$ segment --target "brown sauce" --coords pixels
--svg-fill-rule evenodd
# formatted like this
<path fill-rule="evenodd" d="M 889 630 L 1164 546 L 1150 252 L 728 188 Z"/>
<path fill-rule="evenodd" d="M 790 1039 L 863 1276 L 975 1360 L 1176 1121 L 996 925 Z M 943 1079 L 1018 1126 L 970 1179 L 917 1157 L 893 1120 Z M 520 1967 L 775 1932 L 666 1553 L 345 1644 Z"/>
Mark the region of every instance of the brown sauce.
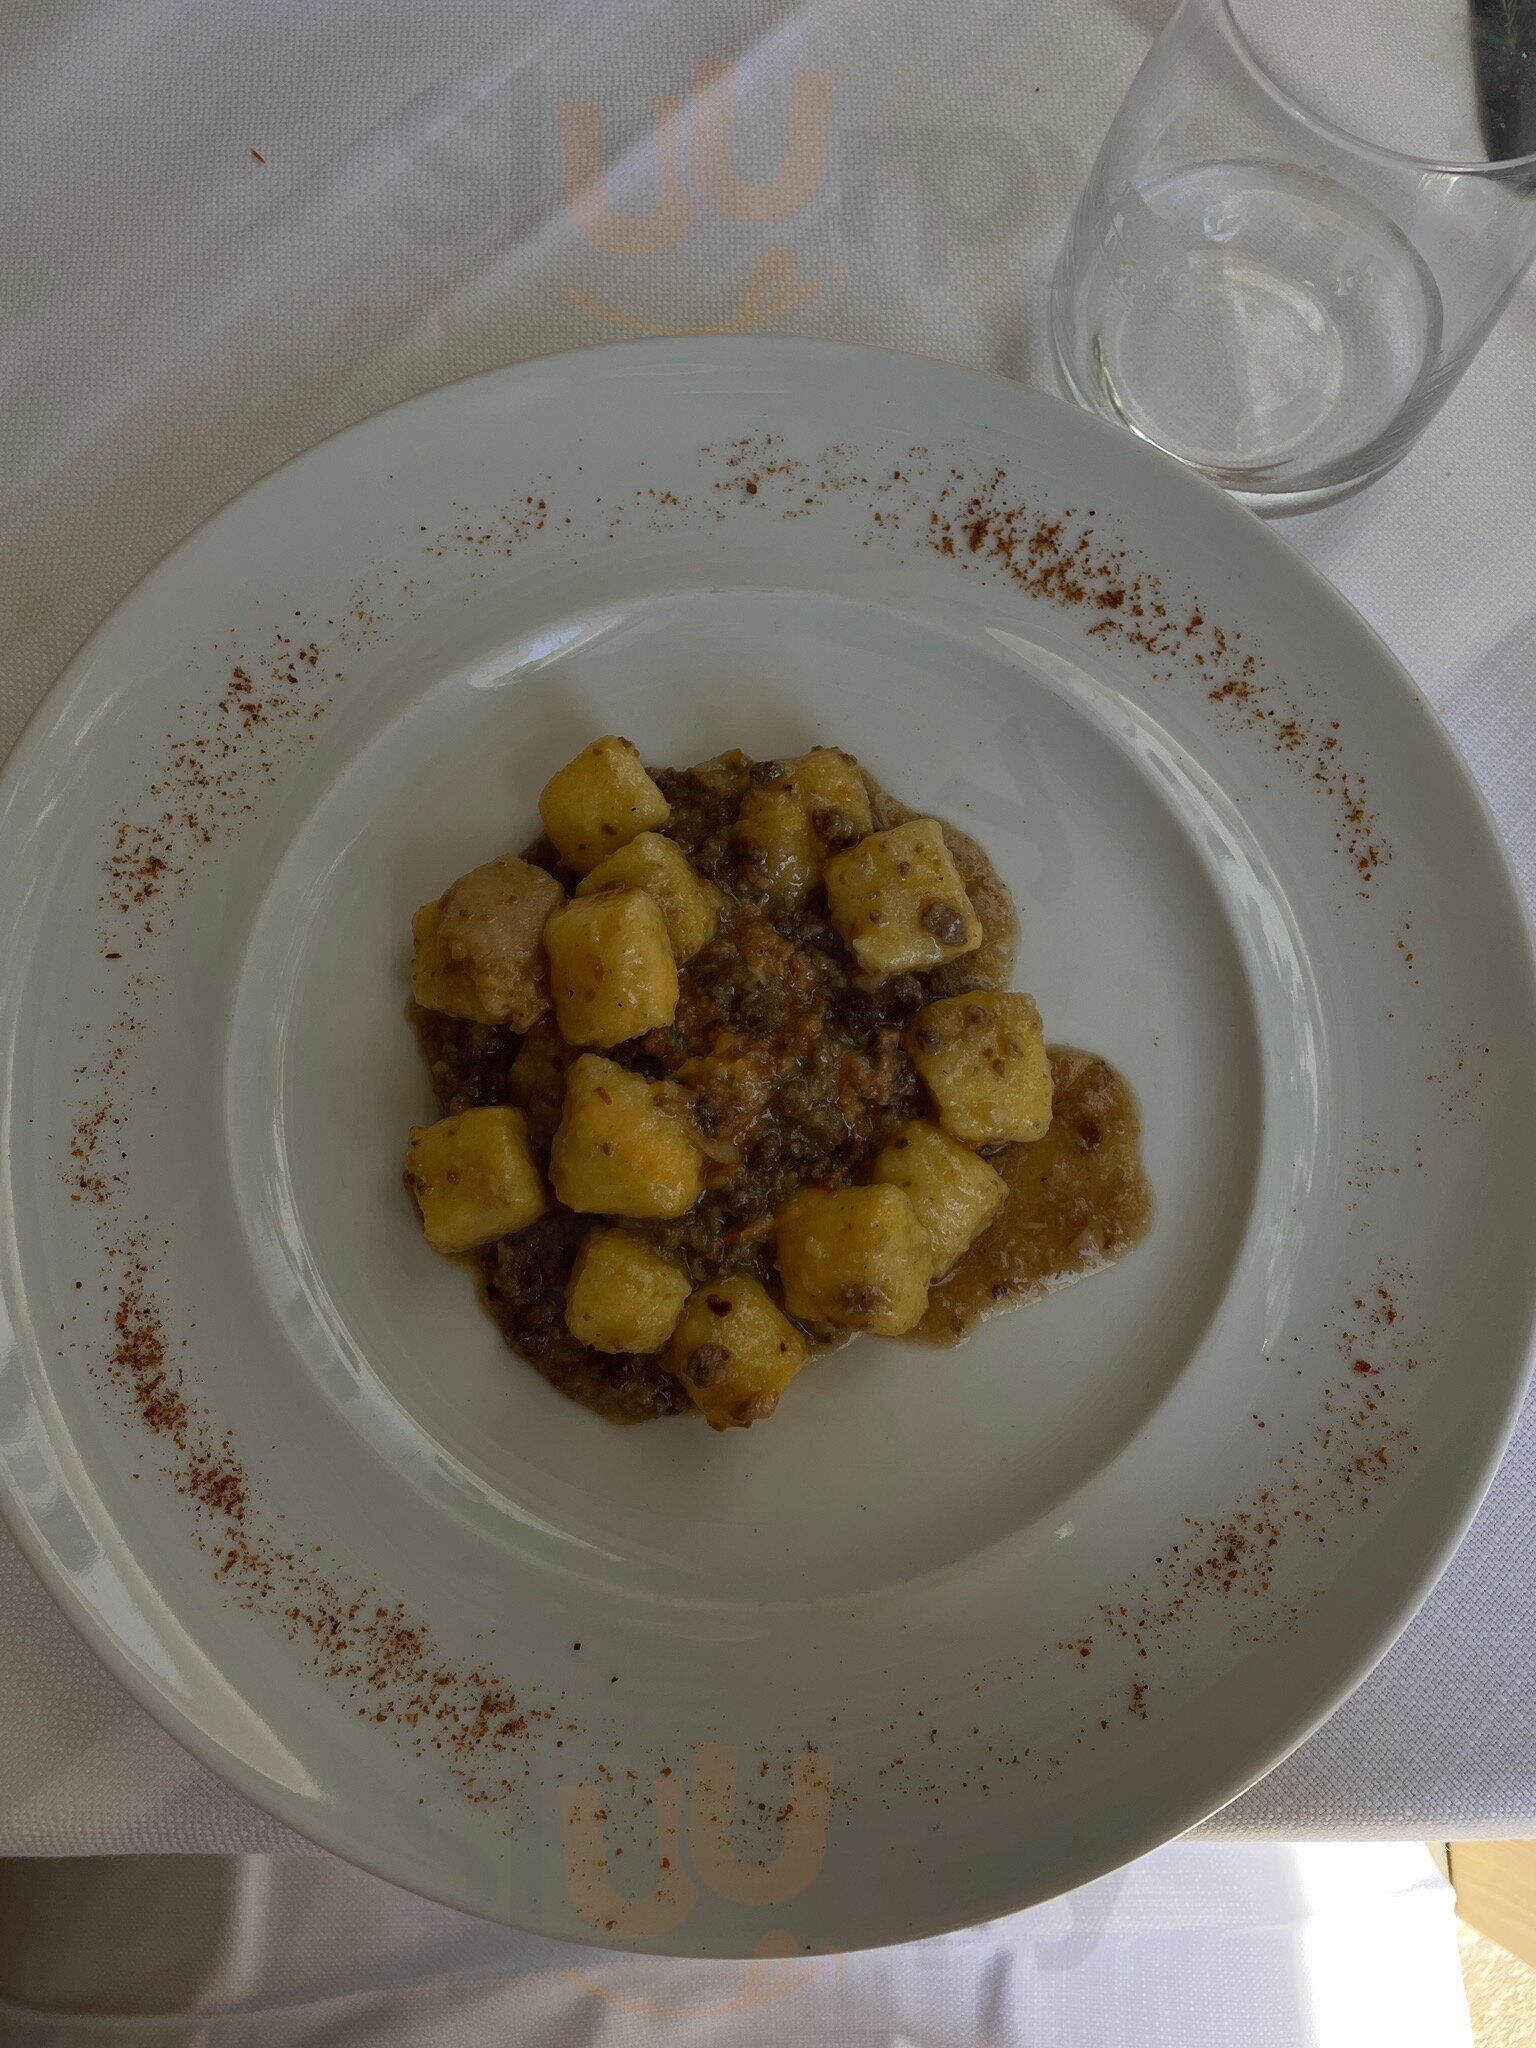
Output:
<path fill-rule="evenodd" d="M 675 1023 L 610 1050 L 608 1056 L 654 1080 L 673 1080 L 708 1159 L 704 1192 L 683 1218 L 628 1226 L 684 1260 L 694 1286 L 732 1271 L 752 1271 L 778 1300 L 772 1222 L 801 1191 L 857 1182 L 899 1122 L 924 1112 L 924 1091 L 900 1041 L 905 1018 L 934 997 L 1009 984 L 1017 929 L 1010 895 L 978 845 L 946 824 L 945 837 L 984 930 L 982 949 L 928 975 L 898 975 L 872 992 L 861 988 L 819 888 L 798 911 L 773 918 L 742 869 L 732 830 L 746 789 L 775 768 L 734 752 L 690 771 L 652 770 L 672 808 L 665 832 L 726 896 L 718 934 L 680 970 L 681 993 Z M 1005 1212 L 934 1292 L 918 1335 L 954 1344 L 977 1319 L 1114 1259 L 1145 1230 L 1151 1202 L 1139 1164 L 1137 1108 L 1127 1083 L 1093 1055 L 1055 1050 L 1056 1122 L 1039 1144 L 1008 1147 L 993 1160 L 1012 1188 Z M 657 1357 L 604 1354 L 577 1341 L 563 1321 L 567 1284 L 584 1236 L 598 1221 L 559 1211 L 475 1254 L 486 1302 L 511 1346 L 563 1392 L 617 1422 L 675 1414 L 691 1404 Z M 534 1144 L 545 1157 L 560 1115 L 569 1052 L 548 1017 L 524 1034 L 417 1010 L 415 1019 L 443 1112 L 512 1101 L 525 1110 Z M 525 854 L 571 889 L 578 880 L 544 841 Z M 870 784 L 877 829 L 915 815 Z M 812 1328 L 808 1338 L 826 1349 L 844 1337 Z"/>
<path fill-rule="evenodd" d="M 1111 1263 L 1138 1242 L 1150 1224 L 1153 1204 L 1140 1156 L 1140 1117 L 1134 1093 L 1121 1075 L 1100 1057 L 1067 1046 L 1049 1048 L 1054 1084 L 1053 1121 L 1045 1136 L 1033 1144 L 1008 1147 L 993 1160 L 1010 1185 L 1007 1203 L 995 1223 L 972 1245 L 951 1274 L 931 1288 L 928 1310 L 914 1335 L 945 1344 L 957 1344 L 984 1316 L 1025 1302 Z"/>

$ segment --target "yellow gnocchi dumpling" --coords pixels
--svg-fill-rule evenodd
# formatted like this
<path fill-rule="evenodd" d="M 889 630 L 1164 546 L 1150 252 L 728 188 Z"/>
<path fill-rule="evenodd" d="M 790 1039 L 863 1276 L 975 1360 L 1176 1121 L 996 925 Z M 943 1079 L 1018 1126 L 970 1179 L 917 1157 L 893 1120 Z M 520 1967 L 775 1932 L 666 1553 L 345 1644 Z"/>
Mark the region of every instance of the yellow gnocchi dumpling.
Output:
<path fill-rule="evenodd" d="M 641 1218 L 675 1218 L 685 1213 L 697 1198 L 702 1185 L 703 1157 L 682 1122 L 665 1107 L 657 1085 L 595 1054 L 583 1054 L 568 1072 L 562 1116 L 552 1144 L 551 1176 L 558 1199 L 575 1212 Z"/>
<path fill-rule="evenodd" d="M 440 901 L 432 901 L 416 911 L 412 920 L 413 946 L 411 984 L 414 1001 L 424 1010 L 482 1023 L 490 1021 L 483 1013 L 471 977 L 463 966 L 448 959 L 437 939 L 441 915 Z"/>
<path fill-rule="evenodd" d="M 675 1331 L 669 1353 L 669 1366 L 686 1392 L 715 1430 L 748 1425 L 771 1414 L 787 1384 L 808 1360 L 809 1349 L 803 1336 L 779 1310 L 756 1277 L 738 1275 L 698 1288 L 690 1297 Z"/>
<path fill-rule="evenodd" d="M 1035 1141 L 1044 1135 L 1051 1123 L 1053 1082 L 1038 1009 L 1029 996 L 1013 992 L 978 991 L 928 1004 L 911 1018 L 906 1031 L 906 1047 L 934 1102 L 943 1128 L 966 1145 Z"/>
<path fill-rule="evenodd" d="M 660 1350 L 672 1334 L 689 1293 L 690 1283 L 682 1263 L 634 1235 L 619 1229 L 599 1229 L 588 1238 L 579 1252 L 568 1293 L 565 1318 L 568 1329 L 580 1341 L 604 1353 L 650 1354 Z"/>
<path fill-rule="evenodd" d="M 671 811 L 667 799 L 646 770 L 634 745 L 620 736 L 606 736 L 593 742 L 552 778 L 540 796 L 539 809 L 545 831 L 565 861 L 583 875 L 639 833 L 664 825 Z"/>
<path fill-rule="evenodd" d="M 902 972 L 929 970 L 980 948 L 984 931 L 945 842 L 941 825 L 932 818 L 919 818 L 869 837 L 826 860 L 824 873 L 833 923 L 853 952 L 863 975 L 874 981 Z"/>
<path fill-rule="evenodd" d="M 752 766 L 750 758 L 742 749 L 732 748 L 693 765 L 686 771 L 689 781 L 707 796 L 733 800 L 738 796 L 743 779 Z"/>
<path fill-rule="evenodd" d="M 412 921 L 416 944 L 412 990 L 420 1006 L 481 1022 L 509 1024 L 524 1032 L 550 1008 L 542 934 L 548 916 L 565 898 L 559 883 L 545 871 L 520 859 L 508 858 L 482 865 L 456 880 L 437 903 L 424 906 Z"/>
<path fill-rule="evenodd" d="M 796 908 L 818 881 L 824 850 L 816 837 L 806 807 L 793 787 L 777 784 L 753 785 L 743 796 L 733 834 L 741 853 L 748 882 L 774 905 L 784 909 Z"/>
<path fill-rule="evenodd" d="M 914 1119 L 900 1125 L 875 1161 L 875 1180 L 903 1189 L 931 1243 L 935 1278 L 946 1274 L 1004 1206 L 1008 1185 L 993 1166 L 927 1119 Z"/>
<path fill-rule="evenodd" d="M 719 919 L 719 894 L 695 871 L 677 844 L 656 832 L 642 832 L 598 864 L 579 884 L 575 894 L 580 898 L 615 884 L 650 894 L 663 913 L 674 954 L 678 962 L 688 961 L 714 935 Z"/>
<path fill-rule="evenodd" d="M 775 764 L 782 771 L 776 780 L 752 784 L 743 797 L 734 833 L 750 877 L 771 903 L 782 908 L 796 908 L 819 882 L 827 854 L 871 831 L 872 817 L 869 793 L 861 771 L 852 757 L 837 749 L 817 748 L 800 757 Z"/>
<path fill-rule="evenodd" d="M 820 747 L 786 763 L 789 779 L 802 798 L 819 839 L 828 849 L 846 845 L 870 832 L 873 824 L 870 796 L 862 770 L 852 756 L 840 749 Z"/>
<path fill-rule="evenodd" d="M 443 1253 L 462 1253 L 523 1229 L 546 1213 L 547 1197 L 529 1141 L 526 1121 L 521 1110 L 505 1106 L 474 1108 L 411 1132 L 405 1177 L 419 1205 L 428 1242 Z"/>
<path fill-rule="evenodd" d="M 571 1045 L 606 1048 L 673 1021 L 679 998 L 677 967 L 663 911 L 654 897 L 639 889 L 616 887 L 569 901 L 550 915 L 544 930 L 551 993 L 558 1028 Z"/>
<path fill-rule="evenodd" d="M 792 1315 L 816 1323 L 895 1337 L 911 1329 L 922 1317 L 934 1268 L 931 1244 L 906 1193 L 897 1186 L 881 1184 L 816 1193 L 785 1212 L 777 1227 L 776 1256 L 787 1308 Z"/>

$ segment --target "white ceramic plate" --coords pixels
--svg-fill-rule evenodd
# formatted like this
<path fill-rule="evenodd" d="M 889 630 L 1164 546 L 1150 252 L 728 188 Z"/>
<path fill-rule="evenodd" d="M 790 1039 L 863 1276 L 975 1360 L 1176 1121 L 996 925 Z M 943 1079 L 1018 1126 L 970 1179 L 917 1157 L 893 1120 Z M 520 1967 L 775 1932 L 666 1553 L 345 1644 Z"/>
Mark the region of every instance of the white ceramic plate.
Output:
<path fill-rule="evenodd" d="M 258 485 L 178 549 L 105 624 L 49 699 L 6 771 L 0 808 L 0 1102 L 7 1164 L 0 1192 L 0 1444 L 10 1520 L 51 1590 L 138 1698 L 228 1781 L 319 1842 L 407 1886 L 550 1935 L 721 1955 L 889 1942 L 997 1913 L 1076 1884 L 1208 1815 L 1300 1740 L 1382 1652 L 1444 1563 L 1489 1476 L 1525 1379 L 1536 1230 L 1533 960 L 1515 889 L 1471 780 L 1413 685 L 1339 598 L 1269 530 L 1132 438 L 1040 395 L 921 361 L 832 346 L 718 340 L 643 345 L 532 364 L 438 392 L 344 434 Z M 990 1326 L 958 1353 L 863 1342 L 805 1374 L 771 1425 L 722 1439 L 683 1421 L 618 1431 L 563 1400 L 505 1351 L 461 1274 L 426 1251 L 399 1179 L 403 1133 L 431 1100 L 405 1012 L 408 914 L 456 873 L 529 837 L 539 787 L 591 735 L 627 732 L 656 763 L 846 744 L 895 791 L 980 835 L 1019 898 L 1022 978 L 1056 1036 L 1106 1052 L 1141 1092 L 1157 1225 L 1120 1267 Z"/>

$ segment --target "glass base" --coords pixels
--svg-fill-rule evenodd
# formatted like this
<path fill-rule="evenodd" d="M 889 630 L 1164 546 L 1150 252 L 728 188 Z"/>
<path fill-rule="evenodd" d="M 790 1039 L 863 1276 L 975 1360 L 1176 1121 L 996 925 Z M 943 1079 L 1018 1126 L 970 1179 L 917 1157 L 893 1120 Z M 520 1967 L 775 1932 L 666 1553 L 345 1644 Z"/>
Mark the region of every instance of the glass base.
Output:
<path fill-rule="evenodd" d="M 1407 450 L 1400 447 L 1359 475 L 1308 480 L 1304 476 L 1270 484 L 1253 473 L 1199 460 L 1183 450 L 1160 441 L 1110 397 L 1102 385 L 1085 387 L 1075 376 L 1058 337 L 1053 332 L 1053 354 L 1058 384 L 1063 396 L 1079 406 L 1129 430 L 1143 441 L 1209 478 L 1239 502 L 1264 518 L 1278 518 L 1322 508 L 1346 500 L 1367 488 L 1395 467 Z"/>

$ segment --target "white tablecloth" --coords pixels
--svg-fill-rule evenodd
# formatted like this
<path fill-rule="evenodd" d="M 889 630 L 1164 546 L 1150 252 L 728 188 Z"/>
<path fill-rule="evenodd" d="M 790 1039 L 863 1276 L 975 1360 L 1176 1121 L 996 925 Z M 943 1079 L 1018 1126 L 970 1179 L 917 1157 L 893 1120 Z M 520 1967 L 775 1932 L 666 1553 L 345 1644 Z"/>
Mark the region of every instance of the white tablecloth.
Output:
<path fill-rule="evenodd" d="M 938 1939 L 847 1956 L 704 1962 L 583 1949 L 509 1931 L 412 1897 L 326 1857 L 126 1858 L 0 1865 L 0 2042 L 7 2048 L 786 2048 L 1237 2048 L 1474 2048 L 1458 1966 L 1451 1890 L 1422 1844 L 1177 1844 L 1047 1905 Z"/>
<path fill-rule="evenodd" d="M 331 431 L 430 386 L 519 358 L 649 330 L 740 327 L 877 342 L 1049 383 L 1045 289 L 1054 252 L 1101 135 L 1167 5 L 1155 0 L 452 0 L 10 0 L 0 33 L 0 754 L 86 632 L 168 547 L 250 480 Z M 1285 529 L 1378 628 L 1450 721 L 1536 894 L 1536 292 L 1527 284 L 1430 434 L 1402 467 L 1367 495 Z M 1212 1824 L 1224 1835 L 1536 1833 L 1536 1419 L 1532 1409 L 1470 1538 L 1437 1593 L 1376 1675 L 1306 1748 Z M 300 1847 L 191 1762 L 127 1700 L 60 1620 L 8 1542 L 0 1544 L 0 1854 Z M 679 178 L 677 102 L 739 90 L 734 163 L 704 156 Z"/>

